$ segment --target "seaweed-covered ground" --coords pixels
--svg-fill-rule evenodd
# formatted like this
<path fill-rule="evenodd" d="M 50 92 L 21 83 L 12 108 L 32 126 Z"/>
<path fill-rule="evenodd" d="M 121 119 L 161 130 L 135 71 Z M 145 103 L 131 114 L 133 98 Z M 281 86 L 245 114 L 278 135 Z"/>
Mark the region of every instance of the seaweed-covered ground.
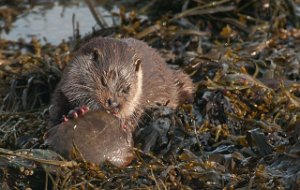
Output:
<path fill-rule="evenodd" d="M 113 14 L 120 23 L 108 28 L 98 14 L 99 30 L 95 30 L 90 36 L 82 37 L 75 35 L 71 39 L 56 46 L 49 44 L 41 44 L 39 40 L 33 38 L 31 42 L 0 40 L 0 167 L 0 189 L 127 189 L 300 189 L 300 183 L 300 74 L 300 30 L 299 26 L 300 0 L 267 0 L 261 1 L 249 0 L 222 0 L 218 1 L 204 0 L 185 1 L 181 0 L 154 0 L 145 2 L 135 1 L 118 1 L 119 10 Z M 81 42 L 92 36 L 131 37 L 143 40 L 158 50 L 165 59 L 172 67 L 184 69 L 192 78 L 197 89 L 194 103 L 190 105 L 182 105 L 176 110 L 170 110 L 163 106 L 150 111 L 135 132 L 135 159 L 128 167 L 120 169 L 108 163 L 98 166 L 80 159 L 70 161 L 62 160 L 59 155 L 44 150 L 38 149 L 43 142 L 43 135 L 46 130 L 50 96 L 60 78 L 62 69 L 72 56 L 72 50 L 77 48 Z M 3 8 L 0 15 L 2 30 L 7 30 L 14 17 L 27 9 L 12 2 Z"/>

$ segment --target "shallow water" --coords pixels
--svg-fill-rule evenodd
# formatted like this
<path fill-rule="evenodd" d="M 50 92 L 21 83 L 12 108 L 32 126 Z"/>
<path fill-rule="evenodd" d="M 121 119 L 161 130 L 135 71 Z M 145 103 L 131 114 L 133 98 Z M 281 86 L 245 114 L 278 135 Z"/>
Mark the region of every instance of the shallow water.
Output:
<path fill-rule="evenodd" d="M 98 27 L 96 22 L 91 13 L 87 5 L 83 1 L 70 3 L 64 5 L 57 2 L 46 1 L 40 2 L 39 5 L 34 6 L 34 7 L 25 13 L 18 16 L 9 32 L 10 33 L 5 33 L 3 29 L 0 34 L 2 38 L 10 40 L 16 40 L 20 38 L 30 41 L 34 37 L 38 38 L 42 43 L 49 42 L 55 45 L 59 44 L 62 40 L 67 39 L 73 36 L 73 29 L 72 18 L 75 13 L 75 23 L 79 24 L 80 35 L 83 36 L 93 31 L 93 27 Z M 104 17 L 109 26 L 113 25 L 112 24 L 112 18 L 110 12 L 100 5 L 97 5 L 96 8 Z"/>

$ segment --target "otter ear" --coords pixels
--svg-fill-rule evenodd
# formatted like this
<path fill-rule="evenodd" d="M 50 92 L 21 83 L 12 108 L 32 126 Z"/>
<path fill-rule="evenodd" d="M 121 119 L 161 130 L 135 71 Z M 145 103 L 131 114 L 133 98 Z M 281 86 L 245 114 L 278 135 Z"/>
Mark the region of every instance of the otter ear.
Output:
<path fill-rule="evenodd" d="M 94 48 L 92 54 L 92 59 L 96 61 L 99 61 L 102 55 L 99 49 L 98 48 Z"/>
<path fill-rule="evenodd" d="M 141 65 L 141 61 L 142 60 L 139 59 L 135 60 L 134 64 L 135 68 L 135 70 L 137 73 L 140 69 Z"/>

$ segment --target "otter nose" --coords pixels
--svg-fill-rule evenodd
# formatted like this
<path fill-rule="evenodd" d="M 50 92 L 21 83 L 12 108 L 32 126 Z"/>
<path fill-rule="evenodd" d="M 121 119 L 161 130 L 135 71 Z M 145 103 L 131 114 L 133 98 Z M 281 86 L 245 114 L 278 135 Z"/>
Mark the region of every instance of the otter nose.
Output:
<path fill-rule="evenodd" d="M 115 100 L 109 98 L 107 101 L 109 107 L 115 108 L 119 106 L 119 103 Z"/>

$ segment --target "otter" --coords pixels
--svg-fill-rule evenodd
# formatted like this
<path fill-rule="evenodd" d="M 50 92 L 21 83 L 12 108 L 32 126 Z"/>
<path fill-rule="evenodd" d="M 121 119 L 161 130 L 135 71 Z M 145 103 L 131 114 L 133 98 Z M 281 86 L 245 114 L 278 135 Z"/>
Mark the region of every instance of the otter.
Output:
<path fill-rule="evenodd" d="M 188 75 L 179 70 L 175 70 L 170 68 L 157 51 L 149 46 L 144 42 L 130 38 L 122 39 L 105 38 L 99 37 L 90 40 L 74 53 L 74 58 L 67 65 L 64 69 L 61 79 L 56 88 L 52 97 L 52 107 L 50 110 L 49 126 L 52 127 L 60 123 L 63 116 L 68 114 L 72 110 L 76 110 L 75 115 L 77 116 L 76 112 L 83 113 L 87 111 L 86 107 L 90 110 L 104 110 L 124 121 L 132 121 L 137 123 L 141 115 L 148 109 L 157 104 L 165 105 L 174 109 L 180 104 L 193 101 L 193 97 L 194 89 L 192 81 Z"/>

